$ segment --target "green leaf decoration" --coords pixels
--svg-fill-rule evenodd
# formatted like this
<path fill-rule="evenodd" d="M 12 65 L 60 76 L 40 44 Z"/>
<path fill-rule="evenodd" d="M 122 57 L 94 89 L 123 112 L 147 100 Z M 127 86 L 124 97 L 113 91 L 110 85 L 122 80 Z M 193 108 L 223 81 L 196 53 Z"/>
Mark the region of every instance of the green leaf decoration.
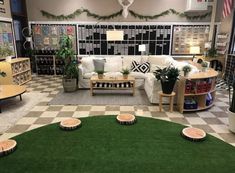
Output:
<path fill-rule="evenodd" d="M 99 20 L 109 20 L 117 17 L 122 15 L 122 9 L 119 11 L 109 15 L 99 15 L 91 12 L 87 9 L 86 9 L 80 8 L 82 9 L 78 9 L 72 13 L 68 15 L 60 14 L 62 15 L 55 15 L 46 11 L 42 10 L 41 9 L 41 14 L 46 17 L 50 19 L 60 20 L 64 20 L 73 19 L 78 16 L 79 16 L 83 13 L 87 13 L 85 14 L 89 17 L 92 17 Z M 158 14 L 152 15 L 154 16 L 146 15 L 142 15 L 133 11 L 134 10 L 129 10 L 131 16 L 132 16 L 141 20 L 145 20 L 146 21 L 156 19 L 160 17 L 161 17 L 172 14 L 180 17 L 184 17 L 188 19 L 189 20 L 200 20 L 205 18 L 211 15 L 211 11 L 208 12 L 204 14 L 198 15 L 190 15 L 186 13 L 181 13 L 173 9 L 168 9 Z"/>

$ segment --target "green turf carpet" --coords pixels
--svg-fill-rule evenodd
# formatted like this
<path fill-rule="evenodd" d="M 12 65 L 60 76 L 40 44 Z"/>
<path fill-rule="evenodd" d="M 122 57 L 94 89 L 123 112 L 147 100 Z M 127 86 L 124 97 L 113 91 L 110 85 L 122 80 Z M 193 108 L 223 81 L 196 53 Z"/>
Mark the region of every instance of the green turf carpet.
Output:
<path fill-rule="evenodd" d="M 18 147 L 15 152 L 5 157 L 0 158 L 0 173 L 67 173 L 114 173 L 119 172 L 123 173 L 127 172 L 136 173 L 166 173 L 170 172 L 189 173 L 217 173 L 230 173 L 235 171 L 235 148 L 226 143 L 208 135 L 206 140 L 202 142 L 191 142 L 181 137 L 180 133 L 183 127 L 182 125 L 154 119 L 138 117 L 135 125 L 126 126 L 117 124 L 114 116 L 105 116 L 101 117 L 96 117 L 82 118 L 82 127 L 77 130 L 69 132 L 63 131 L 59 129 L 58 124 L 54 124 L 30 131 L 14 138 L 18 143 Z"/>

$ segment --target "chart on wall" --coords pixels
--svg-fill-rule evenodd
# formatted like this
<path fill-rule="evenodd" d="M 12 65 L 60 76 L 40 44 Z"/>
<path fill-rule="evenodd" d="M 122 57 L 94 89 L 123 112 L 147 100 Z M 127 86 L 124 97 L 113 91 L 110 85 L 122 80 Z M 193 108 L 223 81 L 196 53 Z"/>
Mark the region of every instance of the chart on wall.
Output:
<path fill-rule="evenodd" d="M 12 24 L 11 22 L 0 21 L 0 42 L 1 52 L 1 56 L 8 56 L 10 54 L 13 56 L 15 56 L 14 41 L 13 37 Z M 4 55 L 5 54 L 7 55 Z"/>
<path fill-rule="evenodd" d="M 147 55 L 159 55 L 164 54 L 168 55 L 170 53 L 171 25 L 78 25 L 78 36 L 79 54 L 84 55 L 142 55 L 138 49 L 138 45 L 145 44 L 146 48 L 146 51 L 141 53 Z M 106 30 L 115 30 L 113 29 L 120 30 L 124 31 L 124 37 L 123 41 L 106 41 Z"/>
<path fill-rule="evenodd" d="M 209 26 L 207 25 L 173 25 L 173 34 L 172 51 L 172 55 L 185 55 L 190 54 L 190 47 L 193 46 L 200 46 L 200 54 L 203 54 L 205 50 L 205 42 L 208 42 L 209 34 Z"/>
<path fill-rule="evenodd" d="M 76 39 L 77 41 L 76 34 L 76 25 L 68 25 L 60 24 L 56 25 L 52 24 L 32 24 L 33 40 L 34 48 L 38 55 L 39 54 L 55 54 L 55 52 L 59 49 L 59 45 L 60 39 L 63 35 L 68 35 L 71 37 L 73 44 L 73 48 L 76 53 L 77 53 L 77 44 Z"/>

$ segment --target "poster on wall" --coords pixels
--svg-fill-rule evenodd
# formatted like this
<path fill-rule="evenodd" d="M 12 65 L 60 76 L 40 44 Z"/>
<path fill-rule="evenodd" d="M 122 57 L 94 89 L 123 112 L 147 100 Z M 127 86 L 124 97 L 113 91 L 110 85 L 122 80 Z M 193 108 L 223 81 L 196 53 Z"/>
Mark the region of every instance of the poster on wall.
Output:
<path fill-rule="evenodd" d="M 34 48 L 35 50 L 41 52 L 39 53 L 53 54 L 58 50 L 60 45 L 59 46 L 60 38 L 64 35 L 69 35 L 72 40 L 73 44 L 73 48 L 76 54 L 77 54 L 76 32 L 76 25 L 57 24 L 58 25 L 52 24 L 34 24 L 32 25 L 31 25 L 33 33 L 33 38 Z"/>
<path fill-rule="evenodd" d="M 12 23 L 10 22 L 0 21 L 0 48 L 1 46 L 0 53 L 0 58 L 5 58 L 7 56 L 15 56 L 15 51 L 13 35 L 12 27 Z"/>
<path fill-rule="evenodd" d="M 195 46 L 199 46 L 200 48 L 200 54 L 203 54 L 205 50 L 205 42 L 208 42 L 209 36 L 209 26 L 207 25 L 174 25 L 173 28 L 173 34 L 172 51 L 172 55 L 186 55 L 190 54 L 190 47 Z"/>

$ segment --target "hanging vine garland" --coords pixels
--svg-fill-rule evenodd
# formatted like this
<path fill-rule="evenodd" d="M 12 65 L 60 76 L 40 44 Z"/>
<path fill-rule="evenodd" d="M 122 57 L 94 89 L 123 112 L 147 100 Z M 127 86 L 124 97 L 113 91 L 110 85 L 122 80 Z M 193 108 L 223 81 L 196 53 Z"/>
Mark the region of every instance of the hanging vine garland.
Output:
<path fill-rule="evenodd" d="M 83 13 L 86 13 L 88 17 L 92 17 L 99 20 L 109 20 L 113 18 L 115 18 L 122 15 L 122 9 L 119 11 L 109 15 L 102 15 L 102 16 L 91 12 L 87 9 L 78 9 L 72 13 L 68 15 L 55 15 L 51 13 L 41 10 L 42 15 L 48 18 L 58 20 L 64 20 L 73 19 L 77 16 L 79 16 Z M 194 20 L 203 19 L 211 15 L 211 11 L 201 15 L 189 15 L 185 13 L 180 13 L 173 9 L 169 9 L 157 14 L 152 16 L 148 15 L 142 15 L 133 11 L 134 10 L 129 10 L 130 14 L 135 18 L 137 18 L 143 20 L 150 20 L 157 19 L 157 18 L 172 14 L 187 18 L 189 20 Z"/>

